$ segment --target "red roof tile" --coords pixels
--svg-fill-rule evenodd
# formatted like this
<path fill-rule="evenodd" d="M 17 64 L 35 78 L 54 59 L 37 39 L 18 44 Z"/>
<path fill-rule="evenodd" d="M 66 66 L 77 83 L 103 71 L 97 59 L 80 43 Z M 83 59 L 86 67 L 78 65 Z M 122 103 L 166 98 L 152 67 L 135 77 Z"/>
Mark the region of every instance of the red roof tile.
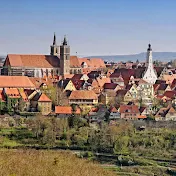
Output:
<path fill-rule="evenodd" d="M 30 81 L 29 77 L 25 76 L 0 76 L 0 88 L 35 88 L 35 85 Z"/>
<path fill-rule="evenodd" d="M 72 91 L 71 95 L 70 95 L 69 99 L 80 99 L 78 100 L 82 99 L 81 100 L 87 99 L 91 100 L 89 99 L 97 100 L 98 98 L 98 96 L 93 92 L 95 91 L 89 90 L 75 90 L 77 91 Z"/>
<path fill-rule="evenodd" d="M 43 92 L 38 100 L 38 102 L 51 102 L 51 101 Z"/>
<path fill-rule="evenodd" d="M 13 67 L 27 67 L 44 68 L 48 68 L 59 67 L 60 63 L 59 58 L 57 56 L 45 55 L 29 55 L 13 54 L 8 54 L 6 59 L 9 60 L 10 65 Z"/>
<path fill-rule="evenodd" d="M 72 114 L 73 112 L 72 107 L 68 106 L 55 106 L 55 113 L 58 114 Z M 81 114 L 81 112 L 80 108 L 77 108 L 75 112 L 73 113 L 77 114 Z"/>

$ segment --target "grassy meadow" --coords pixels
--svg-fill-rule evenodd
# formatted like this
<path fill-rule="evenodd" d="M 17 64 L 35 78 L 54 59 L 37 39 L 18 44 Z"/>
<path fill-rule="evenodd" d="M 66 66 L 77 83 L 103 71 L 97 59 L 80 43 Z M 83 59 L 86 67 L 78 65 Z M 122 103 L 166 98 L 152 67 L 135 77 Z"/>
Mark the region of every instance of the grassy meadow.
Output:
<path fill-rule="evenodd" d="M 97 164 L 87 160 L 78 158 L 73 154 L 69 152 L 56 151 L 30 150 L 9 150 L 5 149 L 5 150 L 1 149 L 3 150 L 0 150 L 0 176 L 114 176 L 115 174 L 102 168 L 102 167 Z"/>

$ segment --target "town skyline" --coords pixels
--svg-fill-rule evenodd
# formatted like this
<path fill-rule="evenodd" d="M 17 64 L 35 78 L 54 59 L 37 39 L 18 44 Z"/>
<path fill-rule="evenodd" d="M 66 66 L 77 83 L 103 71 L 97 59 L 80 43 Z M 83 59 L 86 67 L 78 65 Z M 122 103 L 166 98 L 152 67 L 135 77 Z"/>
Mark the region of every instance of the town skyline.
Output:
<path fill-rule="evenodd" d="M 6 2 L 2 2 L 1 10 L 2 14 L 0 18 L 1 23 L 0 34 L 1 41 L 0 46 L 0 54 L 5 55 L 9 53 L 22 53 L 27 54 L 31 53 L 38 54 L 48 54 L 49 50 L 48 45 L 52 44 L 53 33 L 55 32 L 57 36 L 57 44 L 60 44 L 64 35 L 66 34 L 68 38 L 70 46 L 72 47 L 71 54 L 75 56 L 76 52 L 81 56 L 102 55 L 114 55 L 134 54 L 144 52 L 147 44 L 152 42 L 153 49 L 157 52 L 161 51 L 174 52 L 176 47 L 176 36 L 175 38 L 176 24 L 173 19 L 175 13 L 174 6 L 176 2 L 168 3 L 162 0 L 153 2 L 150 0 L 146 2 L 137 0 L 130 2 L 126 0 L 116 2 L 112 1 L 106 2 L 107 1 L 85 2 L 77 1 L 73 3 L 69 0 L 65 2 L 54 1 L 48 2 L 40 0 L 36 2 L 32 0 L 27 2 L 16 2 L 10 1 Z"/>

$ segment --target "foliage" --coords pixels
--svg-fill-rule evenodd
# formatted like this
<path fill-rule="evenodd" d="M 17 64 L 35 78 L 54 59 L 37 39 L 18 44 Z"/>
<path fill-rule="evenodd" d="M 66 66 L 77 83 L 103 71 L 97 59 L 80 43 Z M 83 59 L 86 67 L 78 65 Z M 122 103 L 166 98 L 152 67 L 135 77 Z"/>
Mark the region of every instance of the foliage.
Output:
<path fill-rule="evenodd" d="M 48 86 L 48 87 L 47 89 L 43 89 L 42 92 L 43 92 L 51 99 L 54 106 L 60 105 L 61 106 L 68 105 L 68 99 L 65 91 L 64 93 L 63 90 L 62 90 L 58 87 Z"/>

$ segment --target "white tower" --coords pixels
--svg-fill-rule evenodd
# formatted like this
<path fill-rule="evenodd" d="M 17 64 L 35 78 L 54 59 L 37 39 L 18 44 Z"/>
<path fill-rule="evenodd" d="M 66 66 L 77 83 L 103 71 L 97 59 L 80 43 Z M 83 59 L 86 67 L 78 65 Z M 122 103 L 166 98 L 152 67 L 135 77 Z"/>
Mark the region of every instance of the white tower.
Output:
<path fill-rule="evenodd" d="M 149 83 L 152 84 L 154 84 L 156 82 L 157 78 L 157 76 L 154 70 L 154 68 L 152 58 L 152 53 L 151 44 L 148 45 L 149 47 L 147 51 L 147 59 L 146 57 L 147 64 L 146 62 L 147 67 L 145 73 L 143 77 L 143 81 L 144 80 Z"/>

